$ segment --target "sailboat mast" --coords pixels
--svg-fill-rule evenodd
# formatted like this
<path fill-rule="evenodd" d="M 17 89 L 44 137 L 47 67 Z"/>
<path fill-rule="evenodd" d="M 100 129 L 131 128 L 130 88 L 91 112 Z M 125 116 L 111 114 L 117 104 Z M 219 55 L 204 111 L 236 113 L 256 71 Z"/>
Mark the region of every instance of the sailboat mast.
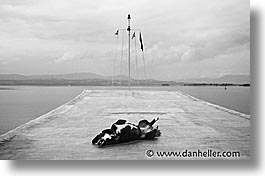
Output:
<path fill-rule="evenodd" d="M 130 22 L 131 18 L 129 13 L 127 18 L 128 20 L 128 28 L 127 28 L 129 40 L 128 38 L 128 69 L 129 73 L 128 76 L 129 74 L 128 79 L 128 87 L 130 91 L 130 84 L 131 80 L 130 71 L 130 38 L 131 40 L 130 33 L 131 29 Z"/>

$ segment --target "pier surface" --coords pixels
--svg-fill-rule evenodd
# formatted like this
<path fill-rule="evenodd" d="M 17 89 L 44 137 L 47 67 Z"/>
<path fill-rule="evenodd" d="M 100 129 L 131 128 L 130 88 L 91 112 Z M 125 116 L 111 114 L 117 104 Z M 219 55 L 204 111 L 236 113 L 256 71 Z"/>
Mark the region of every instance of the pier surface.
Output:
<path fill-rule="evenodd" d="M 164 151 L 172 152 L 193 151 L 206 151 L 210 149 L 214 151 L 240 151 L 240 158 L 212 158 L 215 159 L 246 159 L 250 158 L 250 117 L 246 115 L 215 105 L 206 102 L 178 92 L 160 91 L 143 91 L 105 90 L 87 90 L 71 101 L 42 116 L 19 127 L 1 136 L 0 137 L 0 159 L 39 159 L 44 160 L 48 159 L 63 160 L 125 159 L 123 160 L 145 159 L 149 160 L 154 159 L 210 159 L 208 158 L 159 157 L 155 155 L 151 157 L 146 156 L 146 150 L 152 150 L 155 152 Z M 160 120 L 157 123 L 162 133 L 161 137 L 156 140 L 144 141 L 137 141 L 120 145 L 116 145 L 103 148 L 99 148 L 91 144 L 93 137 L 103 129 L 108 127 L 118 119 L 122 118 L 136 124 L 141 119 L 146 119 L 150 120 L 159 116 Z"/>

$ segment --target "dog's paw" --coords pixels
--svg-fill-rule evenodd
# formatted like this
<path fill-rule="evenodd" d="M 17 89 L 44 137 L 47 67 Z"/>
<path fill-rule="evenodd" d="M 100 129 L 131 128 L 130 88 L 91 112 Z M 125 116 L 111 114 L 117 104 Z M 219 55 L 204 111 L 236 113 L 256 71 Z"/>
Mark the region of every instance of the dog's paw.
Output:
<path fill-rule="evenodd" d="M 161 131 L 157 129 L 156 132 L 156 137 L 160 137 L 161 135 Z"/>

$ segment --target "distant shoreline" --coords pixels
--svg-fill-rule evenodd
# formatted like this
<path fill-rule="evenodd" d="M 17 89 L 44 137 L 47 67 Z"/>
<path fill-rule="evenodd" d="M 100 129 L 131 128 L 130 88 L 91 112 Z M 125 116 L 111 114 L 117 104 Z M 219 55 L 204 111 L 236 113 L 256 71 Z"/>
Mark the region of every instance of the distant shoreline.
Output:
<path fill-rule="evenodd" d="M 13 81 L 3 81 L 5 82 L 0 81 L 0 86 L 103 86 L 112 87 L 111 82 L 108 81 L 95 83 L 96 82 L 86 82 L 66 81 L 58 83 L 49 82 L 45 81 L 41 82 L 33 82 L 31 81 L 27 82 L 21 81 L 17 81 L 11 80 Z M 252 86 L 248 83 L 243 84 L 225 83 L 183 83 L 173 82 L 175 83 L 169 82 L 171 83 L 164 82 L 161 82 L 157 83 L 140 83 L 139 86 L 146 87 L 155 87 L 180 86 L 220 86 L 224 87 L 233 86 L 249 87 Z M 128 82 L 124 81 L 123 80 L 122 85 L 118 84 L 115 84 L 112 86 L 117 87 L 128 87 Z M 138 86 L 136 82 L 132 82 L 130 86 L 137 87 L 139 87 Z M 0 88 L 0 90 L 5 90 L 8 88 Z"/>
<path fill-rule="evenodd" d="M 52 75 L 30 75 L 8 74 L 0 74 L 0 85 L 20 85 L 43 86 L 128 86 L 129 77 L 125 75 L 105 76 L 87 72 L 85 73 L 75 73 Z M 144 79 L 136 79 L 131 77 L 130 82 L 132 86 L 177 86 L 237 86 L 243 86 L 250 87 L 250 75 L 225 75 L 217 78 L 199 78 L 179 80 L 157 80 L 152 78 Z"/>

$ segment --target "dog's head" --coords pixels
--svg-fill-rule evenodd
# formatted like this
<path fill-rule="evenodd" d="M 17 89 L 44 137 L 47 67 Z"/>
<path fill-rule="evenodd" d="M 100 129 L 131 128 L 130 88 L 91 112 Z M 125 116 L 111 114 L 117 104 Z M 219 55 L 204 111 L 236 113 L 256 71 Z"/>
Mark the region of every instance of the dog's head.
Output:
<path fill-rule="evenodd" d="M 138 122 L 138 126 L 141 128 L 144 128 L 148 126 L 152 127 L 156 121 L 157 122 L 159 120 L 159 116 L 158 118 L 155 119 L 155 118 L 150 122 L 147 120 L 142 120 Z"/>
<path fill-rule="evenodd" d="M 156 128 L 153 127 L 154 123 L 160 119 L 158 118 L 156 119 L 154 119 L 150 122 L 146 120 L 143 120 L 139 121 L 138 126 L 139 127 L 141 132 L 141 137 L 139 138 L 146 138 L 148 135 L 148 139 L 149 138 L 159 137 L 161 134 L 160 130 L 158 130 L 158 126 L 156 126 Z"/>

